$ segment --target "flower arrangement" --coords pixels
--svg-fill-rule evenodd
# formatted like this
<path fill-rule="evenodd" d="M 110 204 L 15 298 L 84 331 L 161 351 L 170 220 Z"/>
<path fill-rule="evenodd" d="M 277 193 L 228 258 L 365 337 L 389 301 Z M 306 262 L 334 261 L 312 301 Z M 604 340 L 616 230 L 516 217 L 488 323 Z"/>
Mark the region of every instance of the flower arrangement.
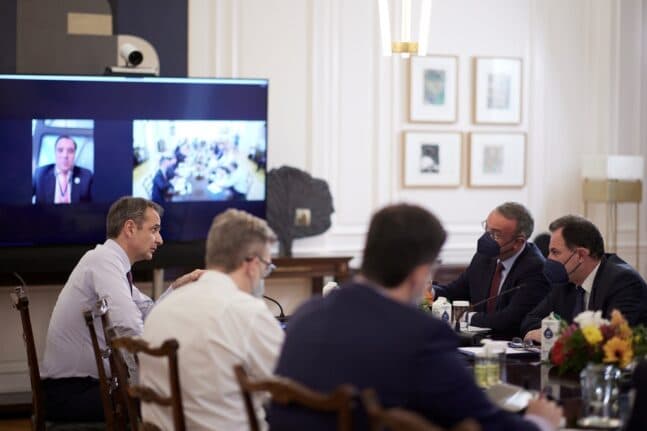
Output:
<path fill-rule="evenodd" d="M 622 368 L 630 364 L 635 356 L 644 356 L 647 352 L 647 329 L 641 325 L 631 329 L 623 315 L 617 310 L 612 310 L 610 321 L 603 318 L 600 311 L 586 311 L 579 314 L 571 325 L 562 324 L 559 337 L 555 342 L 550 352 L 550 360 L 552 364 L 559 367 L 559 373 L 574 372 L 578 373 L 589 363 L 597 363 L 614 364 Z"/>

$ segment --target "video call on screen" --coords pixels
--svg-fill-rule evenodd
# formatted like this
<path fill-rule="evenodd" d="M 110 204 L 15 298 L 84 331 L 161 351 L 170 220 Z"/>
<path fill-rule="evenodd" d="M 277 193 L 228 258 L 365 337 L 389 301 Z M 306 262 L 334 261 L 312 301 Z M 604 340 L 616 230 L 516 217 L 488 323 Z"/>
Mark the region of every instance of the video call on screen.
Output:
<path fill-rule="evenodd" d="M 267 143 L 267 85 L 266 81 L 172 80 L 108 78 L 91 80 L 23 79 L 4 79 L 0 78 L 0 93 L 8 95 L 0 103 L 0 138 L 3 143 L 3 157 L 0 161 L 0 178 L 7 186 L 0 196 L 0 245 L 59 244 L 82 244 L 100 241 L 105 237 L 105 215 L 110 204 L 121 196 L 130 195 L 150 199 L 164 206 L 163 231 L 167 240 L 186 241 L 203 239 L 214 215 L 230 207 L 241 208 L 262 217 L 265 211 Z"/>

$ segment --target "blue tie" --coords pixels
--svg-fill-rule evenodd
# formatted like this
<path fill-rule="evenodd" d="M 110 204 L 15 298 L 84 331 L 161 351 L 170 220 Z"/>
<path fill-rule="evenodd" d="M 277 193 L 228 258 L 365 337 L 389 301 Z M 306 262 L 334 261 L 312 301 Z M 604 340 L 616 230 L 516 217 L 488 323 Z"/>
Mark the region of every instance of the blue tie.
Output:
<path fill-rule="evenodd" d="M 575 318 L 579 313 L 583 312 L 586 308 L 584 303 L 585 299 L 585 291 L 581 286 L 577 286 L 576 288 L 575 303 L 573 310 L 573 316 L 571 317 Z"/>

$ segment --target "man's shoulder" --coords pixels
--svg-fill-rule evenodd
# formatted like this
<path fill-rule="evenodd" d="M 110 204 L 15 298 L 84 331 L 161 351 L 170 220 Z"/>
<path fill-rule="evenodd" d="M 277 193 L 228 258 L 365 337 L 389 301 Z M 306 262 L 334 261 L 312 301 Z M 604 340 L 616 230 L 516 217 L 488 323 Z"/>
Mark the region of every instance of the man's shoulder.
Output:
<path fill-rule="evenodd" d="M 74 168 L 74 176 L 77 176 L 83 178 L 83 179 L 91 177 L 93 175 L 91 171 L 89 169 L 79 166 L 75 165 Z"/>
<path fill-rule="evenodd" d="M 53 171 L 55 165 L 53 164 L 47 164 L 49 165 L 44 165 L 39 167 L 35 169 L 34 176 L 39 177 Z"/>
<path fill-rule="evenodd" d="M 615 254 L 606 254 L 603 258 L 600 264 L 599 273 L 595 281 L 598 282 L 608 283 L 613 280 L 632 282 L 638 281 L 640 284 L 645 285 L 645 281 L 635 269 L 625 261 Z"/>

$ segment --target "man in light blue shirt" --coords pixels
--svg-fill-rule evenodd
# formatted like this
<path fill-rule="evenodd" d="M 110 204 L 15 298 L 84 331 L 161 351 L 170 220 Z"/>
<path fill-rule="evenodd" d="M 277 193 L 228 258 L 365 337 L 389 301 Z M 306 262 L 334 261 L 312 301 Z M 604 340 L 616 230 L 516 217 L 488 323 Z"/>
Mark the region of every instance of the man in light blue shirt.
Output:
<path fill-rule="evenodd" d="M 160 231 L 163 209 L 155 203 L 142 198 L 122 197 L 112 205 L 107 216 L 107 239 L 104 243 L 85 253 L 69 277 L 56 302 L 49 325 L 41 373 L 45 395 L 46 419 L 61 421 L 103 421 L 103 413 L 99 390 L 98 373 L 90 337 L 82 315 L 83 310 L 92 309 L 97 300 L 108 296 L 111 322 L 123 335 L 141 335 L 143 331 L 143 321 L 155 303 L 132 284 L 131 267 L 135 262 L 151 259 L 156 250 L 163 242 Z M 197 279 L 202 272 L 198 270 L 177 279 L 168 290 Z M 100 322 L 95 322 L 100 347 L 105 349 L 105 342 Z"/>

